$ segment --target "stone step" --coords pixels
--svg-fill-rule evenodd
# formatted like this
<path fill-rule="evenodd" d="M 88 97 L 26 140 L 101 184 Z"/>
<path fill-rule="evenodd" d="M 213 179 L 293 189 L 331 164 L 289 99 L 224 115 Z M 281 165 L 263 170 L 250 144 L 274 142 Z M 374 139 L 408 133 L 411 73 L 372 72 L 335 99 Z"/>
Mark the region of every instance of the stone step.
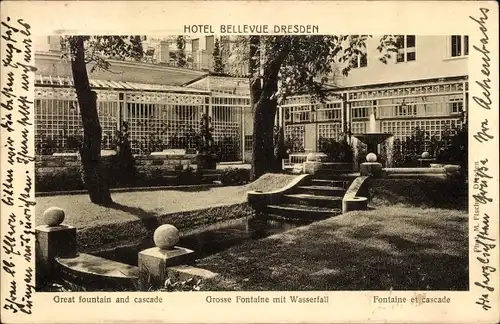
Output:
<path fill-rule="evenodd" d="M 92 255 L 83 253 L 79 253 L 75 258 L 56 258 L 57 267 L 63 280 L 88 289 L 113 289 L 128 290 L 136 288 L 139 271 L 138 267 Z"/>
<path fill-rule="evenodd" d="M 200 169 L 201 173 L 204 175 L 220 175 L 223 171 L 224 170 L 216 169 Z"/>
<path fill-rule="evenodd" d="M 342 180 L 351 181 L 356 178 L 359 174 L 360 173 L 346 172 L 338 173 L 332 172 L 328 170 L 321 170 L 314 174 L 314 178 L 316 179 L 335 180 Z"/>
<path fill-rule="evenodd" d="M 316 195 L 329 196 L 343 196 L 345 192 L 345 189 L 341 187 L 336 187 L 321 185 L 309 185 L 307 186 L 298 186 L 295 191 L 295 193 L 300 193 Z"/>
<path fill-rule="evenodd" d="M 325 196 L 321 195 L 301 194 L 288 194 L 283 196 L 284 202 L 298 205 L 313 206 L 325 207 L 334 208 L 342 208 L 342 196 Z"/>
<path fill-rule="evenodd" d="M 282 217 L 289 218 L 307 220 L 315 220 L 324 219 L 341 214 L 341 209 L 336 208 L 316 207 L 292 204 L 283 204 L 279 205 L 268 205 L 266 208 L 266 213 Z"/>
<path fill-rule="evenodd" d="M 310 184 L 316 186 L 323 186 L 338 187 L 342 188 L 347 189 L 351 182 L 350 180 L 342 180 L 324 179 L 311 179 Z"/>

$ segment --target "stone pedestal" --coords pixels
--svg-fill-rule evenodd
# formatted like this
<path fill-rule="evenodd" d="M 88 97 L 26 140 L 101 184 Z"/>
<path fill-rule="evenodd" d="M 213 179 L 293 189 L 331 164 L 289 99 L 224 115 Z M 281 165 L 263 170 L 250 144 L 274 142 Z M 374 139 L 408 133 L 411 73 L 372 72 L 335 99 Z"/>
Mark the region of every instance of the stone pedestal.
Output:
<path fill-rule="evenodd" d="M 344 198 L 342 202 L 342 213 L 346 213 L 351 211 L 360 210 L 365 210 L 367 209 L 368 199 L 365 197 L 353 197 L 351 198 Z"/>
<path fill-rule="evenodd" d="M 71 258 L 76 256 L 76 228 L 72 226 L 62 224 L 55 226 L 41 225 L 36 228 L 36 252 L 37 266 L 41 267 L 41 271 L 49 271 L 52 269 L 55 257 L 60 257 Z"/>
<path fill-rule="evenodd" d="M 151 248 L 140 252 L 139 254 L 138 261 L 139 271 L 147 273 L 155 281 L 163 283 L 167 277 L 167 267 L 187 264 L 194 260 L 194 251 L 186 248 L 176 246 L 170 249 L 162 249 L 158 247 Z"/>
<path fill-rule="evenodd" d="M 321 168 L 322 164 L 322 162 L 315 162 L 307 161 L 303 163 L 304 169 L 304 173 L 313 175 L 317 173 Z"/>
<path fill-rule="evenodd" d="M 382 175 L 382 164 L 377 162 L 365 162 L 360 164 L 360 175 L 363 176 L 381 177 Z"/>

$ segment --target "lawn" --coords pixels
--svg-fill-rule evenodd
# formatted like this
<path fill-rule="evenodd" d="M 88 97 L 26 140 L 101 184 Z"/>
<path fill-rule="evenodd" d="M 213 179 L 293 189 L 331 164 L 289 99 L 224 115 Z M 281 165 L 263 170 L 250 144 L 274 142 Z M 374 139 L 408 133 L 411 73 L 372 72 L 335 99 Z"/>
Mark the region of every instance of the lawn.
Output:
<path fill-rule="evenodd" d="M 468 290 L 468 216 L 466 211 L 443 209 L 410 207 L 402 205 L 396 205 L 373 210 L 352 212 L 262 239 L 237 246 L 199 261 L 198 266 L 221 274 L 216 279 L 205 283 L 203 290 L 392 290 Z"/>
<path fill-rule="evenodd" d="M 283 187 L 297 176 L 281 174 L 266 174 L 254 182 L 246 185 L 195 189 L 174 189 L 151 191 L 142 191 L 120 192 L 112 194 L 114 204 L 110 206 L 100 206 L 91 203 L 87 194 L 46 196 L 36 198 L 36 224 L 43 224 L 43 211 L 52 206 L 60 207 L 66 211 L 65 223 L 80 228 L 84 228 L 133 221 L 140 219 L 153 218 L 164 215 L 244 203 L 247 198 L 246 193 L 250 190 L 270 191 Z"/>
<path fill-rule="evenodd" d="M 253 211 L 246 203 L 246 193 L 250 190 L 257 190 L 268 191 L 283 187 L 296 177 L 292 175 L 266 174 L 254 182 L 246 185 L 225 187 L 171 189 L 151 191 L 138 191 L 111 193 L 114 203 L 109 206 L 100 206 L 91 203 L 87 194 L 46 196 L 36 198 L 36 225 L 43 224 L 43 211 L 52 206 L 56 206 L 66 210 L 65 224 L 77 227 L 77 247 L 79 251 L 90 253 L 113 249 L 117 247 L 141 245 L 145 242 L 151 242 L 154 231 L 162 224 L 171 224 L 175 226 L 181 231 L 231 219 L 247 217 L 252 215 Z"/>

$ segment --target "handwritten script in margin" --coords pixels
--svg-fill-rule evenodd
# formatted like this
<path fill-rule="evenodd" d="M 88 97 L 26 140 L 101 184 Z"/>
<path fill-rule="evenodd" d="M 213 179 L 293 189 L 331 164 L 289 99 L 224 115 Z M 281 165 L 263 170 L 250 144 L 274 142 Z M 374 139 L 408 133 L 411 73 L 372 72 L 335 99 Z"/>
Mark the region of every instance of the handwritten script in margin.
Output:
<path fill-rule="evenodd" d="M 14 19 L 8 16 L 2 23 L 2 62 L 1 117 L 0 128 L 2 135 L 1 185 L 2 235 L 2 288 L 3 296 L 2 305 L 3 309 L 16 313 L 31 314 L 33 305 L 32 297 L 35 289 L 34 252 L 35 237 L 33 208 L 35 204 L 33 183 L 34 176 L 33 135 L 34 125 L 32 96 L 34 92 L 34 72 L 36 68 L 32 65 L 33 55 L 31 33 L 31 26 L 22 19 Z"/>

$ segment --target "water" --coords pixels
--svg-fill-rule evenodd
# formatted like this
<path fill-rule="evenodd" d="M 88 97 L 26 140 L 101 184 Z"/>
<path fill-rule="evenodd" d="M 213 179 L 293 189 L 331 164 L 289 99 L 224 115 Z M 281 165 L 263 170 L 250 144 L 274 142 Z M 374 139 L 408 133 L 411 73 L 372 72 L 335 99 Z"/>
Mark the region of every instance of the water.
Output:
<path fill-rule="evenodd" d="M 181 237 L 178 245 L 195 251 L 196 258 L 200 259 L 248 241 L 256 240 L 294 228 L 311 223 L 310 221 L 306 222 L 300 222 L 281 219 L 271 219 L 267 217 L 250 217 L 221 222 L 186 231 L 181 232 Z M 138 245 L 116 248 L 112 250 L 98 253 L 95 255 L 105 258 L 132 265 L 137 265 L 139 252 L 146 249 L 154 246 L 152 238 L 148 238 Z"/>
<path fill-rule="evenodd" d="M 375 133 L 376 131 L 376 122 L 374 113 L 372 111 L 369 118 L 368 133 Z"/>

